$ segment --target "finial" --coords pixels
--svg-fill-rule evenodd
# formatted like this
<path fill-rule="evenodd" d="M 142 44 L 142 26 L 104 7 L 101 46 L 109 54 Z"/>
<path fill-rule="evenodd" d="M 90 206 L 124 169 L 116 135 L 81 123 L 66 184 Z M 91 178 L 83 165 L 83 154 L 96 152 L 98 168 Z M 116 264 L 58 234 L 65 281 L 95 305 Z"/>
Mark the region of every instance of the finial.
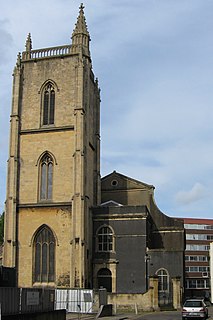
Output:
<path fill-rule="evenodd" d="M 16 66 L 19 67 L 20 67 L 21 63 L 21 53 L 19 52 L 17 56 Z"/>
<path fill-rule="evenodd" d="M 84 9 L 83 3 L 82 2 L 79 8 L 79 15 L 77 19 L 77 23 L 75 24 L 75 28 L 72 35 L 72 38 L 76 36 L 82 35 L 86 36 L 90 39 L 89 33 L 87 29 L 86 19 L 85 18 L 83 9 Z M 79 44 L 78 39 L 76 39 L 77 43 L 75 44 Z"/>
<path fill-rule="evenodd" d="M 83 4 L 82 2 L 79 8 L 79 11 L 83 11 L 84 7 L 85 8 Z"/>
<path fill-rule="evenodd" d="M 88 31 L 85 17 L 83 9 L 84 9 L 84 6 L 82 2 L 79 8 L 79 13 L 76 24 L 71 37 L 72 41 L 72 52 L 79 53 L 80 47 L 84 48 L 83 49 L 82 53 L 87 55 L 90 56 L 89 47 L 90 36 Z"/>
<path fill-rule="evenodd" d="M 32 50 L 32 45 L 31 34 L 29 33 L 27 37 L 26 43 L 25 48 L 26 46 L 26 51 L 28 52 Z"/>

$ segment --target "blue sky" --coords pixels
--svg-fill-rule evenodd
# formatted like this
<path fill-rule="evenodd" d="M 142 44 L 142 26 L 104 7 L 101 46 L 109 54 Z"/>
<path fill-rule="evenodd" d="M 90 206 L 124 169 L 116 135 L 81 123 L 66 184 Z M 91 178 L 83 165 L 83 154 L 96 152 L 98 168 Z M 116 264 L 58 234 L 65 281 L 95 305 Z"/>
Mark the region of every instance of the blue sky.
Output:
<path fill-rule="evenodd" d="M 213 143 L 213 89 L 213 18 L 213 0 L 207 0 L 84 0 L 85 14 L 91 38 L 91 50 L 94 74 L 98 77 L 101 90 L 101 170 L 102 177 L 114 170 L 133 178 L 155 186 L 155 199 L 159 208 L 169 216 L 207 218 L 213 218 Z M 0 124 L 1 131 L 0 146 L 0 211 L 3 211 L 6 194 L 6 179 L 9 133 L 9 121 L 11 105 L 12 74 L 18 52 L 24 50 L 27 33 L 32 32 L 33 49 L 68 44 L 77 18 L 80 1 L 56 0 L 35 1 L 19 0 L 14 8 L 14 0 L 8 0 L 1 4 L 0 33 Z"/>

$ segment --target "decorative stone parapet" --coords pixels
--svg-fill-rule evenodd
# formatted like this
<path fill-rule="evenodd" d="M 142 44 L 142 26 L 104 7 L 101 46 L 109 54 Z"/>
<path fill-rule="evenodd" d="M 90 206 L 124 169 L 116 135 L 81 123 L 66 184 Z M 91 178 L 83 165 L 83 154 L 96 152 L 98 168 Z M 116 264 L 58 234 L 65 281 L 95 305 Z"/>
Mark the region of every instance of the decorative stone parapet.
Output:
<path fill-rule="evenodd" d="M 37 59 L 41 59 L 51 57 L 62 56 L 71 54 L 72 45 L 63 45 L 65 46 L 60 46 L 47 48 L 34 50 L 26 51 L 25 50 L 22 54 L 22 60 L 29 60 L 33 59 L 33 60 Z"/>

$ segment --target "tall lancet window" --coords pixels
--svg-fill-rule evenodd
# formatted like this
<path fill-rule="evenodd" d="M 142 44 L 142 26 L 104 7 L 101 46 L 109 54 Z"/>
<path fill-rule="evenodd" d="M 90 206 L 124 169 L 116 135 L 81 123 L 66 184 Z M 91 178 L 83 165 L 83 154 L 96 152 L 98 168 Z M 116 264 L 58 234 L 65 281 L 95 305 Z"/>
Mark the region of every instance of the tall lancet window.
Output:
<path fill-rule="evenodd" d="M 35 237 L 34 242 L 34 267 L 33 276 L 34 282 L 54 282 L 55 278 L 55 240 L 54 236 L 52 232 L 47 226 L 42 226 L 38 231 Z"/>
<path fill-rule="evenodd" d="M 55 104 L 55 91 L 53 86 L 52 83 L 48 82 L 44 89 L 43 100 L 43 125 L 49 125 L 54 124 L 54 120 Z"/>
<path fill-rule="evenodd" d="M 52 198 L 53 177 L 53 160 L 51 156 L 47 153 L 42 157 L 40 165 L 40 200 L 51 200 Z"/>

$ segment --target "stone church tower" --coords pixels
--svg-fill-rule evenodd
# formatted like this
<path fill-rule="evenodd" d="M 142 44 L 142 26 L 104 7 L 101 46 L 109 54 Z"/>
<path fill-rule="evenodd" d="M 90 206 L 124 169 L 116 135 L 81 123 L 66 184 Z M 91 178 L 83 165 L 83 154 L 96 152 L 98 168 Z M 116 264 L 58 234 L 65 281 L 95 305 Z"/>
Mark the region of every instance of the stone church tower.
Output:
<path fill-rule="evenodd" d="M 89 45 L 90 39 L 85 20 L 83 4 L 81 5 L 77 22 L 71 37 L 72 41 L 71 45 L 32 50 L 32 42 L 30 33 L 26 42 L 26 50 L 18 57 L 14 72 L 10 137 L 5 225 L 5 236 L 3 262 L 4 267 L 15 268 L 17 277 L 17 285 L 21 287 L 42 286 L 73 287 L 90 287 L 92 276 L 92 218 L 91 207 L 100 204 L 100 94 L 97 81 L 93 75 Z"/>

